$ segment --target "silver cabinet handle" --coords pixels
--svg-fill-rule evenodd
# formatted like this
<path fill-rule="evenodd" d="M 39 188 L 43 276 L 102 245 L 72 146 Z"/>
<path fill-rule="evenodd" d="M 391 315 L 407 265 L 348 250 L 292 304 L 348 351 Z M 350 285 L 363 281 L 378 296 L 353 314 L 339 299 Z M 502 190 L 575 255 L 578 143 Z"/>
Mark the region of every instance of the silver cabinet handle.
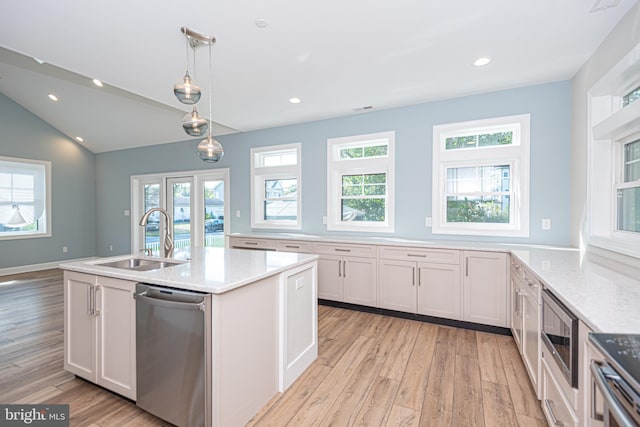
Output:
<path fill-rule="evenodd" d="M 298 249 L 301 247 L 297 245 L 285 245 L 286 248 L 293 248 Z"/>
<path fill-rule="evenodd" d="M 425 258 L 428 256 L 425 254 L 414 254 L 408 253 L 407 256 L 412 257 L 420 257 Z"/>
<path fill-rule="evenodd" d="M 97 306 L 97 291 L 98 293 L 100 287 L 98 286 L 94 286 L 93 289 L 93 315 L 95 316 L 99 316 L 100 314 L 100 310 Z"/>
<path fill-rule="evenodd" d="M 346 262 L 348 261 L 344 260 L 343 261 L 343 277 L 347 278 L 346 273 Z"/>
<path fill-rule="evenodd" d="M 87 315 L 92 315 L 92 286 L 87 286 Z"/>
<path fill-rule="evenodd" d="M 418 286 L 421 286 L 421 267 L 418 267 L 417 272 L 418 282 Z"/>
<path fill-rule="evenodd" d="M 245 244 L 248 245 L 258 245 L 258 242 L 254 242 L 246 241 Z"/>
<path fill-rule="evenodd" d="M 465 257 L 465 276 L 468 276 L 469 268 L 469 257 Z"/>
<path fill-rule="evenodd" d="M 338 262 L 338 276 L 341 277 L 342 277 L 341 269 L 341 265 L 342 261 L 340 259 Z"/>
<path fill-rule="evenodd" d="M 351 249 L 334 248 L 335 251 L 340 252 L 351 252 Z"/>
<path fill-rule="evenodd" d="M 415 282 L 416 268 L 415 266 L 413 267 L 412 268 L 412 286 L 415 286 Z"/>
<path fill-rule="evenodd" d="M 564 426 L 564 423 L 559 421 L 556 417 L 553 411 L 552 404 L 553 402 L 547 399 L 544 399 L 544 404 L 548 411 L 552 421 L 553 425 L 560 426 Z"/>

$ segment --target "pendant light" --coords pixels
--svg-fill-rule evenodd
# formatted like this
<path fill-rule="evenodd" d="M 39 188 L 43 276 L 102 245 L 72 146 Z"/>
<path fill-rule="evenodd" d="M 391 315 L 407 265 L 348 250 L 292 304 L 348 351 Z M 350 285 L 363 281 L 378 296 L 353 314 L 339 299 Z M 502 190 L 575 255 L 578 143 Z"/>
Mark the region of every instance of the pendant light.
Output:
<path fill-rule="evenodd" d="M 197 151 L 200 159 L 209 163 L 214 163 L 220 161 L 224 155 L 224 151 L 222 145 L 212 137 L 212 79 L 213 81 L 212 69 L 211 46 L 215 40 L 213 38 L 213 42 L 209 44 L 209 71 L 210 75 L 209 84 L 209 132 L 208 137 L 200 142 L 197 147 Z"/>
<path fill-rule="evenodd" d="M 194 105 L 192 112 L 184 116 L 182 123 L 183 128 L 187 134 L 195 137 L 199 137 L 205 135 L 208 129 L 208 121 L 205 119 L 199 116 L 198 112 L 196 107 Z"/>
<path fill-rule="evenodd" d="M 189 58 L 188 54 L 189 50 L 189 38 L 187 37 L 186 59 L 187 67 L 184 77 L 174 85 L 174 94 L 178 100 L 182 103 L 190 105 L 197 103 L 201 97 L 201 91 L 199 87 L 193 83 L 189 71 Z M 191 46 L 194 51 L 194 59 L 195 57 L 195 47 L 192 43 Z M 183 26 L 183 34 L 185 28 Z"/>

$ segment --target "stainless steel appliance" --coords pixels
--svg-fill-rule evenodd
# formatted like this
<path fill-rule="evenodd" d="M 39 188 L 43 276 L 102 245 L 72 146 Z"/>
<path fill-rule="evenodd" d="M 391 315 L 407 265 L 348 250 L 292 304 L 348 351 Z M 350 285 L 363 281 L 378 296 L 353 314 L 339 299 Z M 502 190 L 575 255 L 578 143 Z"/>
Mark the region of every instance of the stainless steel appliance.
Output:
<path fill-rule="evenodd" d="M 578 318 L 547 289 L 544 289 L 542 293 L 542 314 L 541 337 L 547 351 L 552 354 L 552 358 L 560 369 L 568 383 L 574 388 L 578 387 Z"/>
<path fill-rule="evenodd" d="M 604 402 L 604 413 L 599 415 L 593 414 L 592 416 L 602 419 L 607 427 L 640 427 L 640 335 L 592 333 L 589 337 L 590 341 L 600 350 L 604 357 L 604 361 L 601 365 L 593 360 L 590 367 L 594 382 L 602 394 Z"/>
<path fill-rule="evenodd" d="M 136 300 L 137 406 L 177 426 L 203 426 L 210 425 L 208 418 L 210 405 L 207 398 L 210 394 L 210 383 L 208 379 L 206 342 L 207 320 L 210 307 L 210 296 L 206 294 L 179 290 L 137 283 L 135 296 Z"/>

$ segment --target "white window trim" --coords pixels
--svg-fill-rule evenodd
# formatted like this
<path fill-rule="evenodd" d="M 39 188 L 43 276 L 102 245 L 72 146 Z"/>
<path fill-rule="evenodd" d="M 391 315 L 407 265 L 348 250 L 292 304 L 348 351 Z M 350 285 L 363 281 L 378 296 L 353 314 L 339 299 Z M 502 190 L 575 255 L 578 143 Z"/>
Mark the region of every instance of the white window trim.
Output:
<path fill-rule="evenodd" d="M 141 203 L 144 184 L 160 184 L 159 204 L 162 208 L 167 209 L 166 191 L 168 179 L 193 177 L 193 190 L 200 194 L 204 193 L 204 182 L 212 180 L 224 180 L 224 216 L 225 220 L 224 235 L 230 235 L 230 173 L 228 168 L 215 169 L 161 173 L 156 174 L 132 175 L 130 179 L 131 197 L 131 243 L 132 253 L 136 253 L 143 249 L 144 235 L 144 230 L 139 224 L 140 219 L 144 213 Z M 204 215 L 193 215 L 192 222 L 192 230 L 204 230 Z M 204 246 L 204 232 L 192 233 L 193 239 L 192 246 Z M 192 212 L 204 212 L 205 207 L 199 197 L 194 197 Z M 160 221 L 160 228 L 163 232 L 164 221 Z"/>
<path fill-rule="evenodd" d="M 529 221 L 529 209 L 530 193 L 529 186 L 530 164 L 529 156 L 530 136 L 530 114 L 517 115 L 433 126 L 433 162 L 432 201 L 432 234 L 439 234 L 489 236 L 514 237 L 529 237 L 530 232 Z M 512 209 L 511 223 L 447 223 L 446 218 L 446 168 L 509 164 L 511 168 L 510 204 Z M 509 145 L 465 148 L 450 150 L 445 150 L 446 138 L 456 136 L 501 130 L 506 128 L 514 131 L 514 143 Z"/>
<path fill-rule="evenodd" d="M 585 226 L 586 244 L 640 259 L 640 233 L 617 230 L 617 189 L 621 180 L 622 145 L 629 142 L 640 139 L 640 101 L 636 101 L 626 107 L 622 108 L 622 98 L 625 93 L 638 85 L 637 74 L 629 71 L 636 68 L 640 62 L 640 44 L 638 44 L 603 76 L 588 92 L 587 142 L 588 146 L 587 181 L 587 209 Z"/>
<path fill-rule="evenodd" d="M 0 240 L 12 240 L 36 238 L 51 237 L 52 235 L 52 215 L 51 202 L 52 198 L 51 185 L 51 161 L 46 161 L 34 160 L 30 159 L 16 158 L 0 156 L 0 160 L 5 161 L 38 165 L 44 166 L 45 170 L 45 207 L 45 230 L 41 232 L 5 232 L 0 238 Z"/>
<path fill-rule="evenodd" d="M 395 229 L 394 213 L 395 209 L 395 131 L 345 137 L 327 139 L 327 163 L 328 167 L 327 176 L 327 231 L 377 232 L 392 233 Z M 387 191 L 385 206 L 386 210 L 385 222 L 379 224 L 374 222 L 355 222 L 341 221 L 340 204 L 340 198 L 342 182 L 341 176 L 352 174 L 374 174 L 376 173 L 386 173 L 387 177 L 386 187 Z M 359 158 L 344 160 L 334 160 L 338 154 L 339 150 L 349 146 L 360 146 L 366 142 L 379 142 L 384 141 L 388 147 L 386 157 Z"/>
<path fill-rule="evenodd" d="M 292 144 L 286 144 L 253 148 L 250 150 L 251 188 L 251 228 L 260 229 L 275 229 L 298 230 L 302 229 L 302 184 L 301 161 L 301 143 L 294 143 Z M 285 179 L 288 178 L 297 178 L 297 201 L 296 220 L 264 220 L 264 199 L 263 194 L 265 181 L 275 179 Z M 255 158 L 257 154 L 295 149 L 296 153 L 296 164 L 292 165 L 267 167 L 258 167 L 255 163 Z"/>

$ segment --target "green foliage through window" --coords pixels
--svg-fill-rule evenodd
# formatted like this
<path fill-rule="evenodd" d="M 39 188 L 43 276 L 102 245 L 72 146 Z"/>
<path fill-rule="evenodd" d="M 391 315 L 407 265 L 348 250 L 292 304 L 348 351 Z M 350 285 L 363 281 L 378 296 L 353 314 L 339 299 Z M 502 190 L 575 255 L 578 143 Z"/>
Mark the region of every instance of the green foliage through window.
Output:
<path fill-rule="evenodd" d="M 513 134 L 512 130 L 507 132 L 500 132 L 454 137 L 445 138 L 445 146 L 446 150 L 469 148 L 483 147 L 490 146 L 509 145 L 513 143 Z"/>
<path fill-rule="evenodd" d="M 376 157 L 387 156 L 388 152 L 388 147 L 385 143 L 384 145 L 368 146 L 361 147 L 345 148 L 340 150 L 340 159 L 348 159 L 359 158 Z"/>
<path fill-rule="evenodd" d="M 447 199 L 447 222 L 470 223 L 509 223 L 510 201 L 509 196 L 468 197 L 450 196 Z"/>

